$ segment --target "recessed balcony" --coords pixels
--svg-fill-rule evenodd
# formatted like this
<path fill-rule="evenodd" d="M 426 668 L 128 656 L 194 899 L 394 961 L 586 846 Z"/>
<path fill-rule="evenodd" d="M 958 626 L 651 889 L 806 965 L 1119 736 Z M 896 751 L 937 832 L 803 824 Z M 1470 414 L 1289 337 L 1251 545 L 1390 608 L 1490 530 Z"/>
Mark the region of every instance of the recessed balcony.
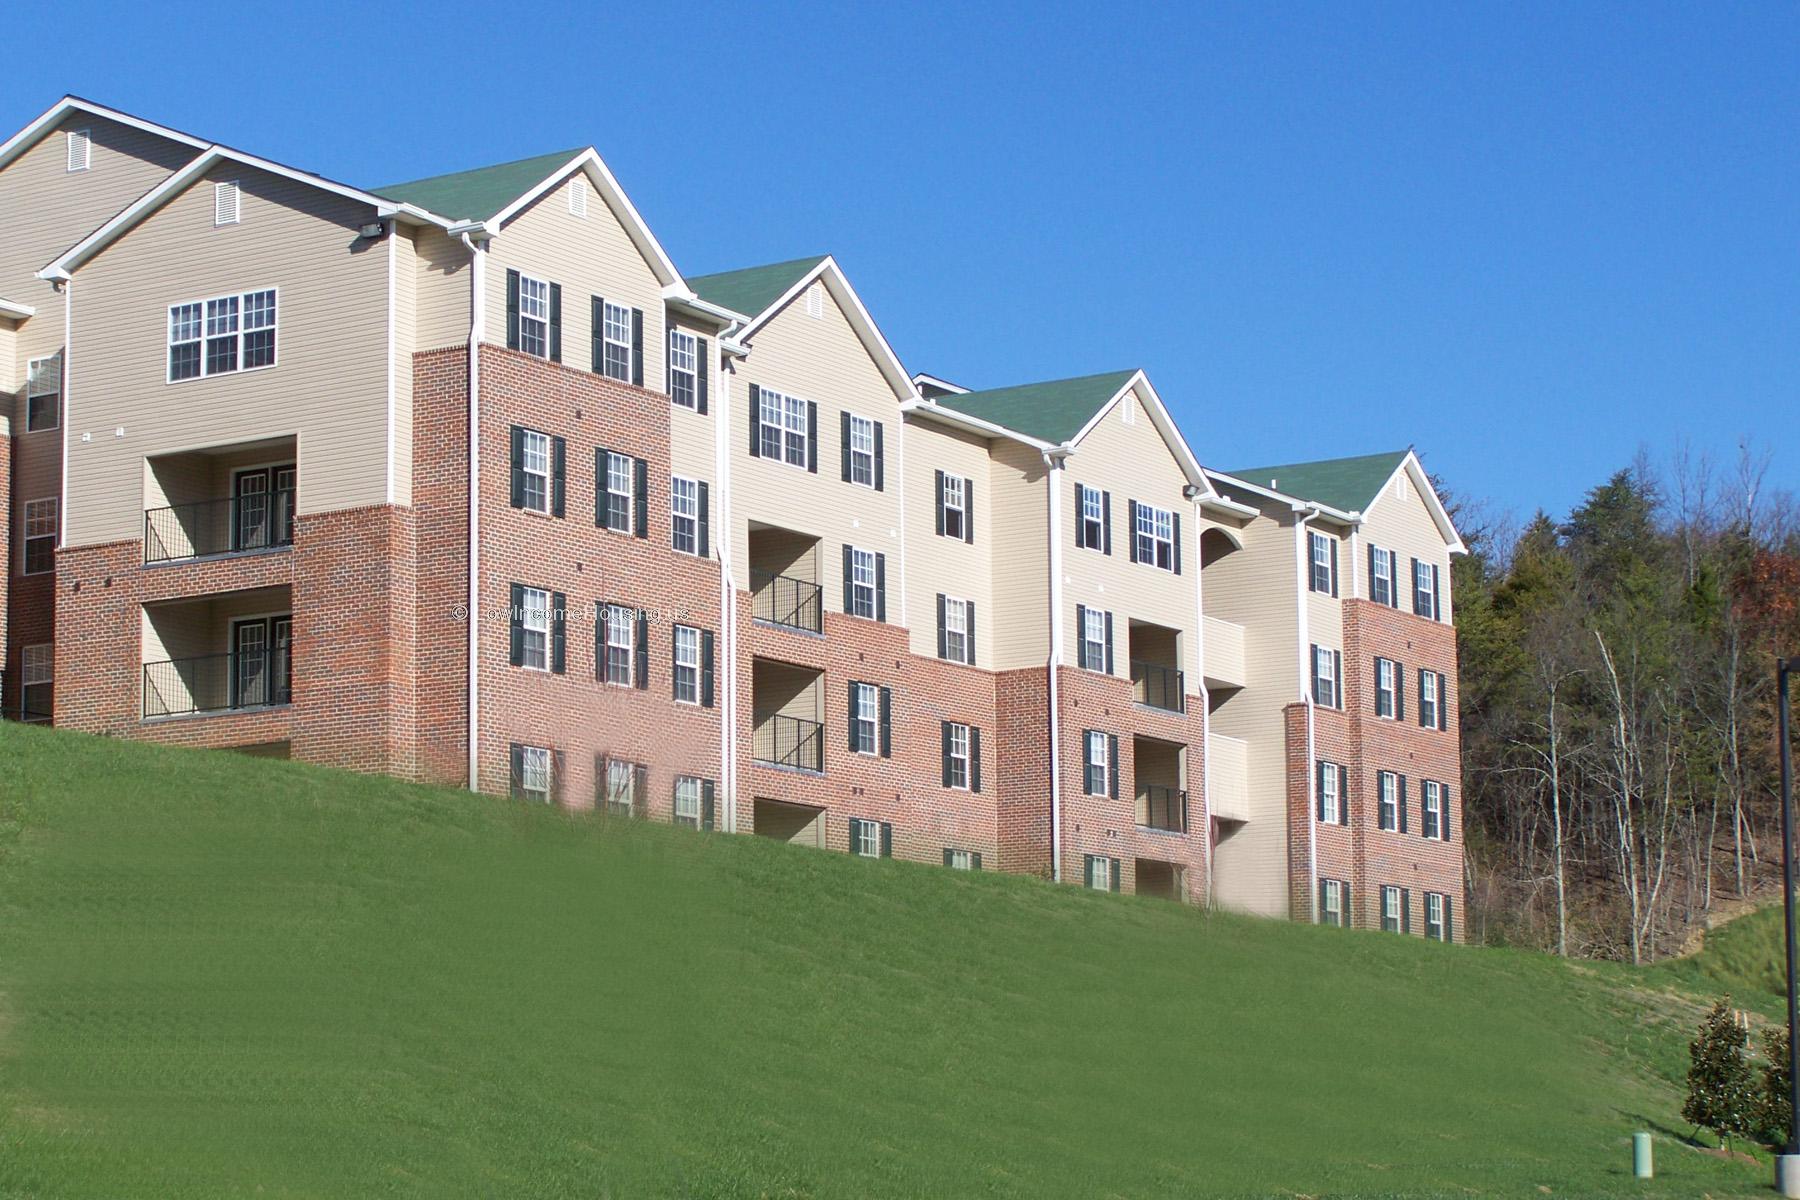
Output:
<path fill-rule="evenodd" d="M 1173 832 L 1186 832 L 1188 828 L 1188 795 L 1183 786 L 1183 745 L 1137 736 L 1133 741 L 1133 754 L 1136 807 L 1136 824 L 1144 828 Z"/>
<path fill-rule="evenodd" d="M 1186 700 L 1184 672 L 1180 669 L 1181 654 L 1179 630 L 1134 620 L 1129 623 L 1130 671 L 1134 702 L 1174 713 L 1185 712 Z"/>
<path fill-rule="evenodd" d="M 749 575 L 753 600 L 752 613 L 754 620 L 795 630 L 822 633 L 822 588 L 818 580 L 818 539 L 794 531 L 752 522 L 749 531 Z"/>
<path fill-rule="evenodd" d="M 824 771 L 824 727 L 822 721 L 822 671 L 762 658 L 753 661 L 752 695 L 752 759 L 758 763 L 815 773 Z"/>
<path fill-rule="evenodd" d="M 143 551 L 146 565 L 287 549 L 292 544 L 297 498 L 297 469 L 292 438 L 224 448 L 163 455 L 147 461 Z"/>
<path fill-rule="evenodd" d="M 287 587 L 262 589 L 145 606 L 143 616 L 142 714 L 145 719 L 232 712 L 276 707 L 291 704 L 293 679 L 291 598 Z"/>

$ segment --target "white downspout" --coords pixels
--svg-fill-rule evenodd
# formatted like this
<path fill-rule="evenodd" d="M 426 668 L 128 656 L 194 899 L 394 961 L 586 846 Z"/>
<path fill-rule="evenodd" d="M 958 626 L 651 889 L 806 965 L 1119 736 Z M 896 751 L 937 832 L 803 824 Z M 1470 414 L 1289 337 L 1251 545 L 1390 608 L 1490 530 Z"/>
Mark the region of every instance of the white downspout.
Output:
<path fill-rule="evenodd" d="M 1318 924 L 1317 825 L 1315 704 L 1308 675 L 1311 654 L 1310 629 L 1307 600 L 1309 559 L 1307 541 L 1307 522 L 1319 515 L 1318 506 L 1293 509 L 1300 514 L 1295 526 L 1297 621 L 1300 664 L 1299 689 L 1306 713 L 1306 821 L 1308 832 L 1308 894 L 1312 896 L 1307 920 Z"/>
<path fill-rule="evenodd" d="M 480 586 L 480 492 L 481 474 L 479 456 L 480 434 L 480 376 L 479 353 L 484 334 L 486 240 L 479 243 L 467 232 L 461 238 L 471 254 L 471 322 L 468 343 L 468 489 L 469 521 L 467 623 L 468 630 L 467 665 L 468 790 L 480 791 L 479 625 L 481 593 Z"/>
<path fill-rule="evenodd" d="M 58 502 L 56 547 L 60 550 L 66 546 L 66 532 L 69 525 L 69 432 L 73 427 L 71 416 L 72 404 L 73 278 L 66 277 L 59 281 L 65 304 L 65 335 L 60 366 L 61 408 L 61 477 Z M 0 569 L 10 570 L 10 564 L 0 564 Z M 10 514 L 0 514 L 4 518 L 10 520 Z M 15 504 L 20 502 L 15 495 Z"/>
<path fill-rule="evenodd" d="M 1206 655 L 1205 618 L 1203 588 L 1203 534 L 1200 502 L 1194 501 L 1191 525 L 1195 532 L 1195 545 L 1191 560 L 1194 564 L 1196 611 L 1196 633 L 1197 685 L 1202 707 L 1201 713 L 1203 758 L 1201 784 L 1203 817 L 1202 844 L 1206 876 L 1206 904 L 1210 909 L 1215 903 L 1211 801 L 1213 797 L 1212 775 L 1213 751 L 1210 739 L 1210 694 L 1206 682 Z"/>
<path fill-rule="evenodd" d="M 1042 457 L 1047 466 L 1049 556 L 1049 597 L 1050 641 L 1048 657 L 1048 707 L 1049 711 L 1052 880 L 1061 883 L 1063 874 L 1063 844 L 1061 814 L 1060 759 L 1059 668 L 1062 658 L 1062 630 L 1063 584 L 1061 524 L 1061 457 L 1046 449 Z"/>
<path fill-rule="evenodd" d="M 717 523 L 712 535 L 720 567 L 721 632 L 723 668 L 719 673 L 722 680 L 720 777 L 726 805 L 722 823 L 726 832 L 737 833 L 736 755 L 737 689 L 737 619 L 732 557 L 734 522 L 732 507 L 730 436 L 731 423 L 729 354 L 724 345 L 736 328 L 735 323 L 716 335 L 718 387 L 712 401 L 714 426 L 716 490 L 718 494 Z"/>

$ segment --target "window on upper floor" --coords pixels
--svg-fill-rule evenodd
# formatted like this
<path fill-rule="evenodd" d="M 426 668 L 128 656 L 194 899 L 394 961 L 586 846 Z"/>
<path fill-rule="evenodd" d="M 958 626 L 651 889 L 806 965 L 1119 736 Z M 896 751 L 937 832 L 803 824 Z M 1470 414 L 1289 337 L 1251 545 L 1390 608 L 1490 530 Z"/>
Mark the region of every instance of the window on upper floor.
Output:
<path fill-rule="evenodd" d="M 1405 777 L 1395 772 L 1379 771 L 1377 775 L 1378 825 L 1381 830 L 1402 833 L 1408 832 L 1408 821 Z"/>
<path fill-rule="evenodd" d="M 521 602 L 515 618 L 521 633 L 521 665 L 530 670 L 550 671 L 551 595 L 547 590 L 525 587 L 519 591 Z"/>
<path fill-rule="evenodd" d="M 973 728 L 965 723 L 942 722 L 942 782 L 944 787 L 979 791 L 978 776 L 974 768 L 976 740 Z"/>
<path fill-rule="evenodd" d="M 605 683 L 626 687 L 638 686 L 635 678 L 637 613 L 627 605 L 607 604 L 602 607 L 601 624 L 604 639 L 600 675 Z"/>
<path fill-rule="evenodd" d="M 1312 686 L 1314 704 L 1330 708 L 1342 708 L 1342 652 L 1315 645 L 1311 647 L 1313 673 Z"/>
<path fill-rule="evenodd" d="M 277 290 L 263 290 L 172 305 L 168 310 L 168 382 L 175 382 L 200 377 L 272 367 L 276 364 L 277 334 Z"/>
<path fill-rule="evenodd" d="M 1144 504 L 1132 501 L 1134 534 L 1133 545 L 1133 561 L 1144 563 L 1180 574 L 1179 535 L 1179 517 L 1170 510 Z"/>
<path fill-rule="evenodd" d="M 1086 795 L 1103 796 L 1116 795 L 1113 773 L 1116 765 L 1117 738 L 1102 731 L 1089 730 L 1084 732 L 1084 767 L 1083 790 Z"/>
<path fill-rule="evenodd" d="M 54 355 L 32 359 L 28 362 L 26 392 L 26 433 L 55 429 L 60 422 L 61 352 Z"/>
<path fill-rule="evenodd" d="M 1077 488 L 1076 540 L 1078 548 L 1091 548 L 1110 555 L 1110 493 L 1078 483 Z"/>
<path fill-rule="evenodd" d="M 55 552 L 59 530 L 59 498 L 51 497 L 24 502 L 23 511 L 23 573 L 28 575 L 53 572 L 55 567 Z"/>
<path fill-rule="evenodd" d="M 551 511 L 551 490 L 552 440 L 549 435 L 521 427 L 518 431 L 519 457 L 519 486 L 517 507 L 546 514 Z"/>
<path fill-rule="evenodd" d="M 1375 713 L 1378 717 L 1398 720 L 1404 717 L 1403 678 L 1403 669 L 1397 661 L 1377 656 L 1374 660 L 1374 691 Z"/>
<path fill-rule="evenodd" d="M 612 531 L 629 534 L 634 530 L 634 512 L 637 498 L 636 467 L 637 460 L 628 455 L 601 449 L 596 456 L 603 471 L 600 477 L 603 489 L 598 524 Z"/>
<path fill-rule="evenodd" d="M 551 283 L 520 273 L 518 300 L 518 350 L 542 358 L 550 358 L 551 298 Z"/>
<path fill-rule="evenodd" d="M 1110 612 L 1082 606 L 1078 606 L 1079 620 L 1078 664 L 1082 669 L 1110 672 L 1109 635 Z"/>
<path fill-rule="evenodd" d="M 873 755 L 877 753 L 880 722 L 880 689 L 878 685 L 853 681 L 850 686 L 850 748 L 857 753 Z"/>
<path fill-rule="evenodd" d="M 1316 766 L 1317 819 L 1324 824 L 1348 825 L 1348 800 L 1344 792 L 1345 769 L 1339 764 L 1319 759 Z"/>
<path fill-rule="evenodd" d="M 814 406 L 809 402 L 768 389 L 753 387 L 755 401 L 752 413 L 755 420 L 753 447 L 760 457 L 811 470 L 816 468 L 816 454 L 814 447 L 816 419 Z"/>
<path fill-rule="evenodd" d="M 624 382 L 631 382 L 633 377 L 632 357 L 633 335 L 632 309 L 603 300 L 601 307 L 604 365 L 603 375 Z"/>
<path fill-rule="evenodd" d="M 1414 558 L 1412 562 L 1413 586 L 1413 613 L 1434 620 L 1441 620 L 1441 608 L 1439 582 L 1439 569 L 1437 565 Z"/>
<path fill-rule="evenodd" d="M 1447 816 L 1447 790 L 1443 784 L 1432 780 L 1424 780 L 1421 785 L 1421 834 L 1425 839 L 1449 841 Z"/>
<path fill-rule="evenodd" d="M 850 547 L 848 551 L 849 572 L 847 582 L 845 611 L 851 615 L 875 620 L 878 614 L 877 595 L 877 556 L 874 552 L 860 548 Z"/>
<path fill-rule="evenodd" d="M 882 432 L 880 424 L 871 419 L 846 412 L 843 416 L 842 441 L 843 468 L 841 477 L 845 481 L 883 491 L 882 450 Z"/>
<path fill-rule="evenodd" d="M 939 470 L 936 474 L 938 495 L 937 530 L 938 535 L 968 542 L 973 542 L 971 480 L 965 477 L 951 475 Z"/>
<path fill-rule="evenodd" d="M 1397 587 L 1395 573 L 1396 552 L 1370 544 L 1369 551 L 1370 598 L 1373 602 L 1393 607 L 1398 607 Z"/>
<path fill-rule="evenodd" d="M 1315 531 L 1309 531 L 1310 559 L 1310 591 L 1334 596 L 1338 595 L 1338 562 L 1337 539 Z"/>
<path fill-rule="evenodd" d="M 975 661 L 974 622 L 974 606 L 972 601 L 954 598 L 938 594 L 939 620 L 939 657 L 947 661 L 972 665 Z"/>
<path fill-rule="evenodd" d="M 1434 671 L 1420 670 L 1418 682 L 1419 690 L 1419 723 L 1420 727 L 1447 730 L 1446 676 Z"/>
<path fill-rule="evenodd" d="M 701 514 L 701 485 L 699 481 L 676 476 L 671 481 L 672 547 L 678 552 L 693 555 L 702 554 L 700 536 Z"/>
<path fill-rule="evenodd" d="M 698 395 L 699 361 L 698 339 L 696 335 L 677 329 L 671 329 L 669 357 L 669 394 L 673 402 L 684 407 L 697 409 L 699 405 Z"/>
<path fill-rule="evenodd" d="M 91 163 L 91 134 L 89 130 L 66 130 L 66 171 L 71 173 L 89 170 Z"/>

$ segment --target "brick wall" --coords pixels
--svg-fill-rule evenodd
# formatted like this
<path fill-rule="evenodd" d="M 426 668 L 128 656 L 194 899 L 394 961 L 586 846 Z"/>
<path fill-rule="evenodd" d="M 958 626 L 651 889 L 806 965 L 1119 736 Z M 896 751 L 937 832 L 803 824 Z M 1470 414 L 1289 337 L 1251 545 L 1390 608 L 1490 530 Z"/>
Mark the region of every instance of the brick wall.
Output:
<path fill-rule="evenodd" d="M 5 684 L 13 671 L 9 654 L 8 621 L 9 592 L 12 579 L 11 537 L 17 517 L 12 508 L 12 476 L 13 450 L 11 434 L 0 430 L 0 684 Z M 4 694 L 0 692 L 0 710 L 7 704 Z"/>
<path fill-rule="evenodd" d="M 413 368 L 413 496 L 417 558 L 415 582 L 416 680 L 414 695 L 418 775 L 426 781 L 459 786 L 467 784 L 467 633 L 468 509 L 467 502 L 468 354 L 464 348 L 415 354 Z"/>
<path fill-rule="evenodd" d="M 1000 783 L 998 829 L 1000 870 L 1049 877 L 1051 873 L 1051 840 L 1049 754 L 1048 668 L 1031 668 L 999 673 L 995 678 L 996 726 L 999 732 L 995 751 Z"/>

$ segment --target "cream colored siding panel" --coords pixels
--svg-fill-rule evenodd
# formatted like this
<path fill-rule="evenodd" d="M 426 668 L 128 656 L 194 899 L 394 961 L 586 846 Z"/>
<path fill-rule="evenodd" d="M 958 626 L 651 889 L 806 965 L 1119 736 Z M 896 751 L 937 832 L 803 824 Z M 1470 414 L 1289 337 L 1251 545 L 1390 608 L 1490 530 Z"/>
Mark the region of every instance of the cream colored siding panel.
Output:
<path fill-rule="evenodd" d="M 506 273 L 510 268 L 560 286 L 562 297 L 562 364 L 587 371 L 592 366 L 591 297 L 598 295 L 610 302 L 641 310 L 644 314 L 644 387 L 660 392 L 664 379 L 664 304 L 658 278 L 617 217 L 583 173 L 550 190 L 508 223 L 491 242 L 491 258 L 486 268 L 486 341 L 504 346 L 506 337 Z M 586 217 L 571 215 L 566 190 L 579 187 L 588 193 Z"/>
<path fill-rule="evenodd" d="M 909 420 L 904 425 L 907 505 L 909 640 L 913 653 L 926 657 L 936 657 L 936 595 L 941 594 L 971 601 L 976 605 L 976 665 L 989 669 L 995 664 L 994 629 L 990 560 L 997 538 L 991 511 L 988 439 L 922 420 Z M 968 480 L 973 494 L 974 542 L 936 534 L 938 471 Z"/>
<path fill-rule="evenodd" d="M 467 344 L 471 320 L 469 252 L 460 242 L 438 228 L 423 228 L 413 235 L 413 256 L 415 304 L 416 312 L 413 351 L 422 352 Z M 504 297 L 499 317 L 504 320 Z M 504 325 L 499 329 L 503 340 Z"/>
<path fill-rule="evenodd" d="M 143 498 L 139 465 L 148 456 L 290 435 L 298 438 L 298 511 L 303 514 L 384 503 L 387 489 L 387 246 L 356 236 L 368 206 L 238 164 L 221 164 L 83 267 L 75 278 L 75 340 L 80 352 L 70 399 L 69 545 L 97 544 L 141 536 Z M 266 288 L 279 289 L 277 364 L 270 368 L 168 384 L 166 339 L 169 304 Z M 235 178 L 241 185 L 242 222 L 218 229 L 212 222 L 212 182 Z M 83 328 L 97 334 L 84 344 Z"/>
<path fill-rule="evenodd" d="M 417 336 L 417 307 L 416 300 L 417 266 L 413 240 L 395 228 L 390 234 L 392 305 L 393 343 L 389 350 L 393 372 L 392 469 L 392 495 L 394 502 L 408 506 L 412 500 L 413 417 L 413 354 Z"/>
<path fill-rule="evenodd" d="M 13 514 L 16 520 L 12 541 L 13 563 L 12 569 L 15 573 L 23 569 L 23 506 L 28 501 L 59 496 L 61 489 L 61 436 L 59 430 L 48 430 L 30 434 L 18 433 L 13 442 L 13 478 L 12 482 Z"/>
<path fill-rule="evenodd" d="M 716 332 L 678 321 L 673 322 L 678 329 L 705 341 L 708 379 L 708 410 L 704 416 L 694 408 L 670 402 L 671 426 L 671 464 L 673 472 L 684 477 L 715 482 L 716 470 L 715 446 L 717 399 L 721 373 L 718 366 L 718 348 Z M 666 391 L 666 380 L 660 375 L 654 382 L 646 376 L 646 384 L 660 391 Z M 719 507 L 715 496 L 713 508 Z"/>
<path fill-rule="evenodd" d="M 1066 479 L 1066 472 L 1052 476 L 1039 451 L 1017 442 L 994 440 L 988 474 L 990 497 L 985 525 L 991 541 L 991 578 L 997 581 L 988 635 L 993 645 L 993 668 L 1000 671 L 1045 666 L 1049 656 L 1048 478 Z M 984 524 L 978 511 L 978 535 Z M 1063 535 L 1072 538 L 1065 522 Z"/>
<path fill-rule="evenodd" d="M 1367 555 L 1366 545 L 1372 544 L 1395 551 L 1399 591 L 1398 600 L 1401 611 L 1412 612 L 1413 592 L 1411 566 L 1414 558 L 1437 565 L 1442 592 L 1441 617 L 1446 622 L 1453 620 L 1450 581 L 1450 556 L 1442 534 L 1417 486 L 1403 471 L 1402 477 L 1408 479 L 1404 496 L 1398 495 L 1392 480 L 1367 510 L 1361 534 L 1362 554 Z"/>

